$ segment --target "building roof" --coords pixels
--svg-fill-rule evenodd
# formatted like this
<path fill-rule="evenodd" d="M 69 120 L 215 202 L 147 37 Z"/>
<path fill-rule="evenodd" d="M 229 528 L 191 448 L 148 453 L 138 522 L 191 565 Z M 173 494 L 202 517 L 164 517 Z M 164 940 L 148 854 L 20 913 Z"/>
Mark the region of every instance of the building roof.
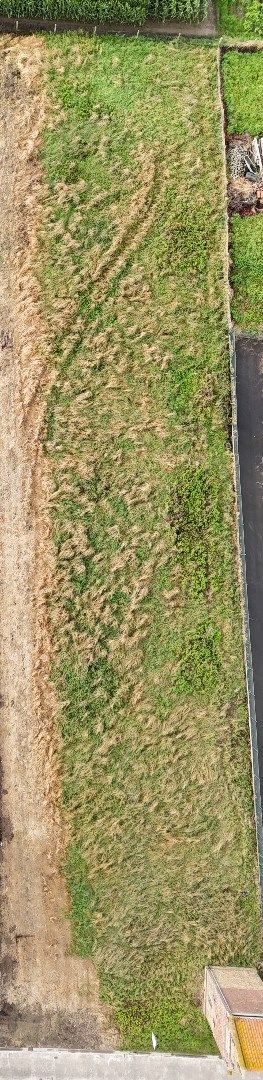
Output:
<path fill-rule="evenodd" d="M 235 1026 L 245 1067 L 248 1070 L 263 1070 L 263 1019 L 255 1018 L 235 1018 Z"/>
<path fill-rule="evenodd" d="M 252 1016 L 263 1017 L 263 983 L 255 969 L 213 967 L 210 969 L 217 984 L 229 1012 L 234 1016 Z"/>

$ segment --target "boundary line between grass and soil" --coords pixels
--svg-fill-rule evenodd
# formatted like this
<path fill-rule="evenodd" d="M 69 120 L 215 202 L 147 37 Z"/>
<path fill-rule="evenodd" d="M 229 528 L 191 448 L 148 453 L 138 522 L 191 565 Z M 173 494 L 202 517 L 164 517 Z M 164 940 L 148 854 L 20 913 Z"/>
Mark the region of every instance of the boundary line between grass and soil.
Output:
<path fill-rule="evenodd" d="M 247 584 L 246 557 L 242 501 L 237 414 L 236 365 L 236 337 L 231 315 L 230 296 L 229 220 L 227 202 L 226 126 L 227 122 L 224 94 L 224 87 L 222 67 L 222 60 L 225 52 L 230 51 L 228 46 L 219 45 L 217 61 L 218 65 L 218 87 L 221 117 L 223 173 L 225 196 L 225 244 L 224 263 L 226 294 L 226 311 L 228 326 L 230 370 L 231 402 L 232 414 L 232 442 L 236 507 L 236 523 L 238 547 L 238 558 L 240 582 L 245 666 L 250 738 L 255 820 L 261 906 L 263 908 L 263 822 L 258 749 L 257 723 L 255 699 L 253 667 L 251 644 Z M 244 47 L 239 51 L 257 51 L 251 45 Z M 263 48 L 263 41 L 259 47 Z"/>
<path fill-rule="evenodd" d="M 186 24 L 176 21 L 170 20 L 166 28 L 165 23 L 154 20 L 147 20 L 142 24 L 123 23 L 116 21 L 99 23 L 94 21 L 57 19 L 47 19 L 38 17 L 6 16 L 0 14 L 0 34 L 12 34 L 21 36 L 39 33 L 64 33 L 73 32 L 88 36 L 96 36 L 100 37 L 113 36 L 131 38 L 141 38 L 161 40 L 187 40 L 194 42 L 212 44 L 218 37 L 216 30 L 207 32 L 201 25 L 196 27 L 196 31 Z"/>
<path fill-rule="evenodd" d="M 254 52 L 263 50 L 263 39 L 254 39 L 243 41 L 228 38 L 220 35 L 216 27 L 212 30 L 202 24 L 192 24 L 181 21 L 173 20 L 161 21 L 150 19 L 141 24 L 113 21 L 100 23 L 95 21 L 59 19 L 48 19 L 39 17 L 7 16 L 0 13 L 0 35 L 9 34 L 23 36 L 39 33 L 57 34 L 74 33 L 90 37 L 117 37 L 175 41 L 179 44 L 186 41 L 193 45 L 198 44 L 213 46 L 217 42 L 219 47 L 221 58 L 227 51 Z"/>

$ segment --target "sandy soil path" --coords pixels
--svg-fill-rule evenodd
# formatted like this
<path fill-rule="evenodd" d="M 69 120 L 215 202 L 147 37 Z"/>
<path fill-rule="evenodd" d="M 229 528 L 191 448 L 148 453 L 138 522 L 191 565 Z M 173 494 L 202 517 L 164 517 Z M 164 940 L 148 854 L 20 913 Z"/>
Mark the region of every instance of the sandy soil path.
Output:
<path fill-rule="evenodd" d="M 44 377 L 43 363 L 36 346 L 40 315 L 38 291 L 32 273 L 39 190 L 38 147 L 45 110 L 45 97 L 40 92 L 44 44 L 32 38 L 21 41 L 3 40 L 0 47 L 0 474 L 0 740 L 1 769 L 1 990 L 0 1045 L 57 1044 L 101 1049 L 114 1044 L 114 1032 L 106 1034 L 107 1018 L 99 1007 L 98 984 L 91 964 L 70 956 L 70 935 L 65 888 L 58 869 L 61 846 L 61 831 L 54 796 L 58 784 L 55 768 L 55 729 L 52 720 L 52 704 L 48 688 L 48 644 L 44 598 L 47 569 L 43 563 L 46 544 L 43 508 L 45 501 L 44 473 L 38 440 L 42 417 L 37 391 Z"/>

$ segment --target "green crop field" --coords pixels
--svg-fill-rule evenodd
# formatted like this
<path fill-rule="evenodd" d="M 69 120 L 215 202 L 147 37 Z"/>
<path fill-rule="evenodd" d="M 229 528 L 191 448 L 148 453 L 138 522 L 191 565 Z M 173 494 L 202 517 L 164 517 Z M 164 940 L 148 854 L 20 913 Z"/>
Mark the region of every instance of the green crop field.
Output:
<path fill-rule="evenodd" d="M 219 34 L 225 38 L 231 38 L 252 41 L 263 37 L 263 9 L 261 0 L 216 0 L 216 10 L 218 30 Z"/>
<path fill-rule="evenodd" d="M 56 376 L 47 404 L 45 447 L 52 478 L 51 511 L 57 571 L 50 602 L 54 655 L 54 677 L 60 702 L 64 809 L 70 836 L 66 872 L 70 894 L 75 949 L 92 957 L 100 977 L 101 994 L 112 1003 L 124 1046 L 149 1051 L 152 1029 L 157 1033 L 159 1050 L 211 1053 L 214 1044 L 199 1007 L 205 963 L 255 963 L 260 952 L 260 926 L 239 587 L 236 557 L 232 457 L 228 440 L 229 382 L 224 269 L 225 236 L 221 137 L 215 50 L 200 46 L 113 40 L 99 42 L 67 37 L 48 41 L 48 91 L 52 116 L 44 138 L 45 224 L 41 241 L 41 280 Z"/>
<path fill-rule="evenodd" d="M 263 234 L 263 214 L 241 218 L 238 214 L 231 217 L 230 235 L 233 291 L 232 310 L 234 320 L 239 328 L 258 331 L 263 329 L 263 287 L 262 264 Z M 263 133 L 263 51 L 243 54 L 235 52 L 226 55 L 223 62 L 224 90 L 227 114 L 228 129 L 230 133 L 247 133 L 258 136 Z"/>
<path fill-rule="evenodd" d="M 164 20 L 169 18 L 194 22 L 203 18 L 207 12 L 207 0 L 0 0 L 0 13 L 7 16 L 24 17 L 30 18 L 38 17 L 50 19 L 91 20 L 97 23 L 105 21 L 115 20 L 133 23 L 143 23 L 145 19 L 150 17 Z"/>

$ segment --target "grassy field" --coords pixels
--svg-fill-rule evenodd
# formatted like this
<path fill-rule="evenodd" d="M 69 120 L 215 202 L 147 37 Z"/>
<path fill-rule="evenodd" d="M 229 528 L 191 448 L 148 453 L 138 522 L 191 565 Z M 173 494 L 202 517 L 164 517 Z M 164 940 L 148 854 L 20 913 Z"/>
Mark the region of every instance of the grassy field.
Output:
<path fill-rule="evenodd" d="M 249 132 L 254 135 L 261 136 L 263 123 L 262 110 L 263 86 L 263 51 L 252 53 L 243 53 L 233 51 L 226 54 L 223 60 L 224 91 L 226 104 L 228 129 L 229 133 L 238 133 Z"/>
<path fill-rule="evenodd" d="M 232 38 L 236 40 L 251 41 L 263 39 L 263 13 L 261 0 L 229 0 L 216 0 L 216 14 L 218 33 L 223 38 Z"/>
<path fill-rule="evenodd" d="M 257 331 L 263 329 L 263 287 L 262 264 L 263 234 L 263 215 L 245 218 L 234 215 L 231 220 L 230 240 L 231 244 L 233 296 L 232 303 L 233 317 L 238 327 Z M 263 131 L 263 52 L 248 54 L 230 53 L 225 56 L 223 63 L 224 84 L 228 129 L 230 133 L 239 133 L 248 132 L 253 135 L 261 135 Z"/>
<path fill-rule="evenodd" d="M 70 834 L 66 871 L 71 898 L 75 948 L 92 956 L 100 975 L 102 993 L 114 1006 L 124 1046 L 150 1050 L 151 1029 L 157 1033 L 159 1050 L 211 1052 L 213 1040 L 198 1007 L 205 962 L 256 962 L 259 955 L 259 912 L 239 592 L 235 550 L 232 460 L 228 442 L 229 368 L 224 308 L 222 167 L 215 50 L 184 45 L 110 40 L 101 42 L 66 38 L 49 43 L 48 87 L 54 116 L 45 134 L 43 162 L 46 185 L 46 221 L 42 243 L 42 282 L 56 377 L 47 405 L 46 450 L 53 478 L 52 513 L 57 570 L 50 605 L 54 645 L 54 675 L 61 704 L 63 798 Z"/>
<path fill-rule="evenodd" d="M 233 4 L 233 0 L 217 0 L 216 6 L 218 33 L 225 37 L 233 37 L 238 39 L 243 37 L 243 18 L 241 12 L 240 5 L 238 10 L 238 4 Z"/>
<path fill-rule="evenodd" d="M 259 40 L 263 38 L 263 12 L 261 0 L 216 0 L 215 4 L 218 33 L 221 37 L 231 39 L 249 41 Z"/>
<path fill-rule="evenodd" d="M 232 305 L 232 312 L 234 320 L 238 328 L 259 332 L 263 330 L 263 289 L 262 266 L 263 232 L 263 220 L 261 215 L 253 217 L 241 218 L 237 214 L 232 218 L 231 227 L 231 234 L 232 284 L 233 290 Z"/>

